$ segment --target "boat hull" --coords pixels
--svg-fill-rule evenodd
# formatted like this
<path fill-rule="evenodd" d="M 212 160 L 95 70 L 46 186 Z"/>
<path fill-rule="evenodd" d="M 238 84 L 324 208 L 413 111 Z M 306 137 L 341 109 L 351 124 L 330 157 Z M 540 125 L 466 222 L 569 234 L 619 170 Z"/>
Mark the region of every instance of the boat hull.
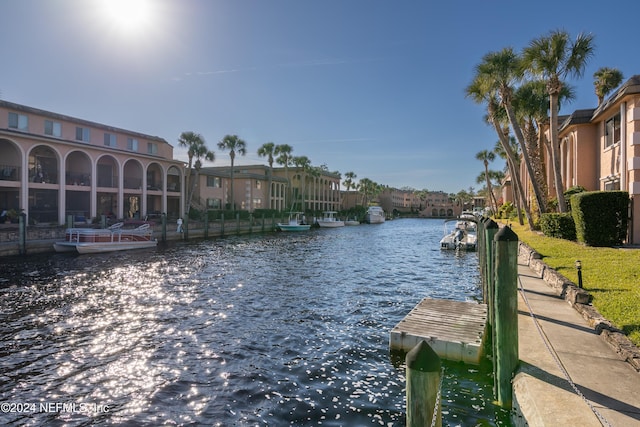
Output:
<path fill-rule="evenodd" d="M 337 220 L 333 221 L 324 221 L 321 220 L 317 221 L 318 225 L 322 228 L 334 228 L 341 227 L 345 226 L 345 225 L 344 221 Z"/>
<path fill-rule="evenodd" d="M 152 240 L 150 241 L 139 241 L 125 242 L 111 243 L 107 242 L 101 243 L 79 243 L 76 247 L 77 252 L 81 254 L 90 254 L 137 249 L 157 247 L 157 240 Z"/>
<path fill-rule="evenodd" d="M 281 231 L 294 231 L 292 232 L 301 231 L 305 231 L 310 229 L 311 225 L 309 224 L 293 224 L 295 225 L 278 223 L 277 226 Z"/>

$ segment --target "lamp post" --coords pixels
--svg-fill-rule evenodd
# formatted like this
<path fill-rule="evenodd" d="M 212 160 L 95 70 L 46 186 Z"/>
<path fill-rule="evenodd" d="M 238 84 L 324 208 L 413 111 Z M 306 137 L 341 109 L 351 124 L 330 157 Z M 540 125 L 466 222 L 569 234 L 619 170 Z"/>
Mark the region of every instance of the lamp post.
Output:
<path fill-rule="evenodd" d="M 578 280 L 578 284 L 579 288 L 583 288 L 582 273 L 582 268 L 580 259 L 575 261 L 575 266 L 577 270 Z"/>

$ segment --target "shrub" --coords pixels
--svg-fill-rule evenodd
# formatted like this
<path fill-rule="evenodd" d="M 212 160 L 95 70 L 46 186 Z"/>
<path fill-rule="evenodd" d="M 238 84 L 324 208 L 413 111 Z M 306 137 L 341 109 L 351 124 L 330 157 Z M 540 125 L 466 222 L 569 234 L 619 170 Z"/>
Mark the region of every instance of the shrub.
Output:
<path fill-rule="evenodd" d="M 626 237 L 627 230 L 629 197 L 628 192 L 620 191 L 595 191 L 579 193 L 571 197 L 572 213 L 575 223 L 578 242 L 591 246 L 613 246 L 622 244 Z"/>
<path fill-rule="evenodd" d="M 572 215 L 568 213 L 546 213 L 541 215 L 539 223 L 541 230 L 545 236 L 560 238 L 568 240 L 576 240 L 576 227 Z"/>
<path fill-rule="evenodd" d="M 498 212 L 496 216 L 499 218 L 503 218 L 506 219 L 510 218 L 515 215 L 515 209 L 514 205 L 510 202 L 505 203 L 499 207 Z"/>

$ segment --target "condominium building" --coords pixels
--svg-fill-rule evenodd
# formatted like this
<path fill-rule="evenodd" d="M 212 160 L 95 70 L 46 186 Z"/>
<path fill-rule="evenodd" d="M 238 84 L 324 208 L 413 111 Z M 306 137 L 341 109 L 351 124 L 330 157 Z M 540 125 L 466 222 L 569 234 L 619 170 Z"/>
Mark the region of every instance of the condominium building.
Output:
<path fill-rule="evenodd" d="M 182 215 L 184 171 L 184 163 L 173 159 L 173 147 L 162 138 L 0 100 L 0 209 L 23 211 L 31 224 L 42 223 L 63 224 L 70 214 L 77 220 L 89 221 L 104 215 L 120 219 L 145 217 L 162 213 L 174 218 Z"/>
<path fill-rule="evenodd" d="M 271 179 L 269 179 L 270 167 L 262 165 L 239 165 L 234 167 L 233 201 L 235 209 L 246 210 L 252 212 L 256 209 L 272 209 L 280 211 L 298 210 L 311 211 L 340 210 L 340 175 L 325 171 L 317 171 L 318 173 L 310 173 L 301 168 L 273 168 Z M 209 210 L 226 209 L 231 209 L 231 168 L 227 167 L 210 167 L 202 168 L 197 183 L 197 190 L 196 207 Z"/>
<path fill-rule="evenodd" d="M 634 75 L 623 84 L 601 104 L 593 109 L 577 110 L 570 115 L 561 117 L 559 121 L 560 155 L 561 172 L 565 189 L 575 186 L 581 186 L 590 191 L 627 190 L 631 200 L 629 212 L 629 226 L 627 243 L 636 244 L 640 243 L 640 221 L 635 214 L 640 212 L 640 75 Z M 551 198 L 555 196 L 552 163 L 549 151 L 543 148 L 543 160 L 546 165 L 546 180 Z M 523 180 L 529 179 L 526 168 L 521 164 L 521 173 Z M 529 186 L 525 185 L 526 197 L 531 201 L 532 195 Z"/>
<path fill-rule="evenodd" d="M 236 209 L 245 210 L 252 212 L 257 209 L 266 209 L 285 210 L 285 199 L 286 179 L 274 175 L 269 181 L 269 167 L 262 165 L 250 165 L 248 166 L 234 166 L 233 202 Z M 192 206 L 202 210 L 216 210 L 231 209 L 231 167 L 207 167 L 201 169 L 197 182 L 195 192 L 197 196 Z M 271 180 L 271 190 L 269 193 L 269 184 Z M 268 202 L 271 196 L 271 203 Z"/>

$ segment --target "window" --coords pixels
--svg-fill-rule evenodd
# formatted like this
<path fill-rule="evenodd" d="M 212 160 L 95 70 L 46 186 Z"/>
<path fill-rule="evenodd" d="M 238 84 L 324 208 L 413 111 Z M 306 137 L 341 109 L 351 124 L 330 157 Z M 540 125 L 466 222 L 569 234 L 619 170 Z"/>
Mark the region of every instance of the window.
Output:
<path fill-rule="evenodd" d="M 157 155 L 158 153 L 158 145 L 155 143 L 147 143 L 147 154 Z"/>
<path fill-rule="evenodd" d="M 9 128 L 24 131 L 28 131 L 28 116 L 21 114 L 9 112 L 9 117 L 8 115 L 9 123 Z"/>
<path fill-rule="evenodd" d="M 256 180 L 256 183 L 255 188 L 257 189 L 261 189 L 262 187 L 262 181 L 258 180 Z"/>
<path fill-rule="evenodd" d="M 220 209 L 222 205 L 222 201 L 221 199 L 213 198 L 208 198 L 207 201 L 207 208 L 214 209 Z"/>
<path fill-rule="evenodd" d="M 221 180 L 219 177 L 207 176 L 207 187 L 221 188 Z"/>
<path fill-rule="evenodd" d="M 50 120 L 45 120 L 44 125 L 45 123 L 45 135 L 47 135 L 57 137 L 61 137 L 61 125 L 59 122 L 55 122 Z"/>
<path fill-rule="evenodd" d="M 104 133 L 104 145 L 106 146 L 113 147 L 117 147 L 117 144 L 116 135 L 108 133 Z"/>
<path fill-rule="evenodd" d="M 76 127 L 76 140 L 86 142 L 90 142 L 90 129 L 88 128 L 80 127 Z"/>
<path fill-rule="evenodd" d="M 617 114 L 605 122 L 605 148 L 606 148 L 618 143 L 620 140 L 620 114 Z"/>
<path fill-rule="evenodd" d="M 618 180 L 616 181 L 609 181 L 604 183 L 604 190 L 607 191 L 616 191 L 620 190 L 620 181 Z"/>
<path fill-rule="evenodd" d="M 138 140 L 134 138 L 127 138 L 127 149 L 131 151 L 138 151 Z"/>

